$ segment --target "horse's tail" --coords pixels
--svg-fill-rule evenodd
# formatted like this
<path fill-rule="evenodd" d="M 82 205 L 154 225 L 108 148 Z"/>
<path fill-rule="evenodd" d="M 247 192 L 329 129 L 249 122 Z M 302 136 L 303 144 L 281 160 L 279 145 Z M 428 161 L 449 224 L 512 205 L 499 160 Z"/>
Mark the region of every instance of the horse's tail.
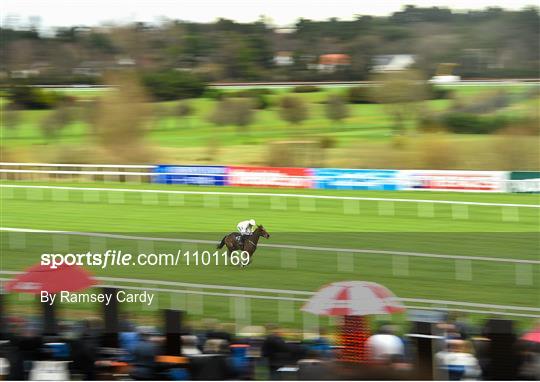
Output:
<path fill-rule="evenodd" d="M 219 249 L 221 249 L 225 244 L 225 239 L 227 238 L 227 234 L 226 237 L 225 235 L 219 244 L 218 244 L 216 248 Z"/>

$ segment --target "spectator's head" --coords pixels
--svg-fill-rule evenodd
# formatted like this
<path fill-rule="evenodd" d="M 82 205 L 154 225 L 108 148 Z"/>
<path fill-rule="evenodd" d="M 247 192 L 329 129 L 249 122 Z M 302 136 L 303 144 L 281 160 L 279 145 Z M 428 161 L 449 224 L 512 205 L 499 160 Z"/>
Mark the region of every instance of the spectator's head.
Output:
<path fill-rule="evenodd" d="M 448 351 L 451 352 L 458 352 L 460 353 L 465 351 L 465 348 L 464 341 L 459 339 L 452 339 L 447 341 Z"/>
<path fill-rule="evenodd" d="M 207 354 L 223 354 L 227 352 L 228 350 L 228 346 L 227 341 L 226 341 L 222 339 L 210 339 L 206 341 L 204 345 L 203 352 Z"/>
<path fill-rule="evenodd" d="M 394 335 L 396 334 L 396 330 L 393 326 L 388 324 L 385 324 L 381 326 L 378 331 L 377 334 Z"/>
<path fill-rule="evenodd" d="M 137 332 L 141 340 L 149 340 L 154 334 L 154 332 L 150 326 L 141 326 L 137 327 Z"/>
<path fill-rule="evenodd" d="M 198 348 L 198 339 L 196 336 L 192 335 L 184 335 L 181 337 L 182 343 L 182 354 L 187 355 L 191 355 L 200 354 L 200 350 Z"/>
<path fill-rule="evenodd" d="M 197 347 L 198 341 L 197 337 L 193 335 L 184 335 L 182 336 L 181 337 L 182 341 L 182 345 L 186 347 L 193 347 L 193 348 Z"/>
<path fill-rule="evenodd" d="M 266 325 L 266 331 L 268 335 L 280 335 L 281 333 L 279 328 L 277 325 L 273 323 L 270 323 Z"/>
<path fill-rule="evenodd" d="M 218 321 L 215 319 L 211 318 L 207 318 L 202 321 L 202 329 L 205 331 L 214 331 L 218 325 Z"/>

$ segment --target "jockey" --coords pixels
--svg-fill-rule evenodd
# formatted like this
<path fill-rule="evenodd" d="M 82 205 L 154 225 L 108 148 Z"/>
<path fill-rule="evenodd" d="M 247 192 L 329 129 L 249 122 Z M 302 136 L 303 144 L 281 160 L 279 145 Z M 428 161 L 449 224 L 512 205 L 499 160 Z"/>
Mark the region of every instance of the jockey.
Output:
<path fill-rule="evenodd" d="M 254 219 L 249 219 L 251 220 L 241 221 L 241 222 L 237 224 L 237 228 L 241 235 L 240 238 L 240 245 L 243 246 L 244 242 L 244 240 L 252 234 L 256 225 L 256 223 Z"/>

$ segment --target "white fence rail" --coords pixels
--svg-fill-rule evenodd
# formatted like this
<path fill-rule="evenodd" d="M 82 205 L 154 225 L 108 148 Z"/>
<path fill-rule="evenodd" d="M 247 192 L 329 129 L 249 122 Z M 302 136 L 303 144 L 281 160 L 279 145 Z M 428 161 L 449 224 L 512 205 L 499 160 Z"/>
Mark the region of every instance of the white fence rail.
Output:
<path fill-rule="evenodd" d="M 18 184 L 0 184 L 0 188 L 40 189 L 84 191 L 92 191 L 97 192 L 101 191 L 114 192 L 139 193 L 172 194 L 190 195 L 243 196 L 276 197 L 283 197 L 313 199 L 342 200 L 371 201 L 406 202 L 407 203 L 425 203 L 459 205 L 490 206 L 530 208 L 540 209 L 540 204 L 502 203 L 459 201 L 455 201 L 432 199 L 387 198 L 344 196 L 311 194 L 289 193 L 247 192 L 211 191 L 164 190 L 158 189 L 140 189 L 118 188 L 94 187 L 53 186 Z"/>
<path fill-rule="evenodd" d="M 261 243 L 257 246 L 265 248 L 295 250 L 318 251 L 341 254 L 347 253 L 354 254 L 373 254 L 412 257 L 417 257 L 441 259 L 452 260 L 464 260 L 488 262 L 540 265 L 540 260 L 516 259 L 510 258 L 479 256 L 451 255 L 441 254 L 383 250 L 369 249 L 344 248 L 324 247 L 295 245 L 279 244 L 269 244 Z M 37 229 L 4 227 L 0 227 L 0 232 L 27 233 L 31 233 L 57 235 L 64 235 L 88 237 L 96 237 L 120 240 L 126 240 L 149 241 L 196 244 L 215 245 L 218 243 L 218 237 L 215 241 L 207 240 L 173 238 L 140 236 L 136 236 L 121 234 L 71 231 Z"/>
<path fill-rule="evenodd" d="M 157 280 L 152 280 L 128 278 L 96 277 L 100 282 L 99 287 L 113 287 L 126 290 L 149 291 L 159 293 L 210 296 L 239 299 L 272 300 L 277 301 L 306 302 L 313 293 L 309 291 L 288 290 L 218 285 L 199 284 Z M 540 318 L 540 307 L 512 306 L 492 304 L 456 301 L 438 300 L 411 298 L 396 298 L 409 309 L 449 311 L 457 311 L 488 315 L 494 315 L 533 318 Z M 0 277 L 1 281 L 6 281 L 23 272 L 9 271 L 0 271 L 1 275 L 12 276 L 10 277 Z"/>

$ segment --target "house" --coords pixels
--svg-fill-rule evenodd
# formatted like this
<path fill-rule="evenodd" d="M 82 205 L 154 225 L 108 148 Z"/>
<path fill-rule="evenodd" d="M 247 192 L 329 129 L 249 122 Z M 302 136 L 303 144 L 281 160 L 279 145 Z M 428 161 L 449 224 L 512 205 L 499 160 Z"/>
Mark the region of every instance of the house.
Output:
<path fill-rule="evenodd" d="M 379 73 L 384 72 L 399 71 L 407 69 L 415 63 L 415 56 L 408 54 L 398 54 L 394 55 L 379 55 L 374 57 L 373 60 L 372 72 Z"/>
<path fill-rule="evenodd" d="M 280 51 L 274 56 L 273 61 L 276 66 L 289 66 L 293 64 L 294 64 L 294 60 L 292 52 L 286 51 Z"/>
<path fill-rule="evenodd" d="M 332 73 L 339 69 L 344 68 L 351 65 L 351 59 L 349 55 L 345 54 L 324 54 L 319 57 L 317 68 L 319 71 Z"/>

